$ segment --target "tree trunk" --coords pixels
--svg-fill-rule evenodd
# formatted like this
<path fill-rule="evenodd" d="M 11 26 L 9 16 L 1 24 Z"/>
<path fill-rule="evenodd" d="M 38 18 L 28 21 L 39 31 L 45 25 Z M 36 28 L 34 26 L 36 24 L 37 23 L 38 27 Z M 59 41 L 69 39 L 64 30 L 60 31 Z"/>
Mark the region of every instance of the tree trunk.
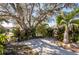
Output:
<path fill-rule="evenodd" d="M 65 30 L 64 34 L 64 38 L 63 42 L 66 44 L 70 43 L 69 42 L 69 38 L 68 31 L 68 27 L 66 27 Z"/>

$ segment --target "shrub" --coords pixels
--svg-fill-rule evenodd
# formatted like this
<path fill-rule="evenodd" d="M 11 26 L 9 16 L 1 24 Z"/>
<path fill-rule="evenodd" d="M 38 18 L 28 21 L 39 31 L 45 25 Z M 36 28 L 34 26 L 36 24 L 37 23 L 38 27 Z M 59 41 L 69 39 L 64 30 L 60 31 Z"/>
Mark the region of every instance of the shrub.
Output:
<path fill-rule="evenodd" d="M 53 30 L 54 38 L 56 38 L 58 40 L 62 41 L 63 39 L 64 27 L 59 27 L 61 28 L 57 27 L 59 28 L 54 28 Z"/>
<path fill-rule="evenodd" d="M 40 24 L 36 29 L 37 36 L 41 36 L 46 37 L 47 33 L 47 24 Z"/>
<path fill-rule="evenodd" d="M 12 34 L 13 33 L 15 37 L 19 37 L 20 36 L 20 32 L 19 28 L 15 28 L 12 30 Z"/>
<path fill-rule="evenodd" d="M 7 38 L 8 38 L 6 35 L 2 34 L 0 34 L 0 42 L 2 43 L 6 43 L 7 42 Z"/>
<path fill-rule="evenodd" d="M 53 37 L 54 36 L 53 31 L 53 29 L 52 28 L 48 28 L 47 31 L 47 32 L 46 36 L 49 37 Z"/>
<path fill-rule="evenodd" d="M 28 39 L 28 38 L 30 35 L 28 31 L 19 30 L 21 29 L 19 28 L 14 28 L 12 31 L 12 32 L 14 35 L 13 36 L 19 40 L 16 41 L 21 41 L 27 39 Z"/>
<path fill-rule="evenodd" d="M 79 28 L 75 26 L 70 30 L 69 31 L 69 36 L 70 40 L 69 38 L 70 42 L 75 42 L 79 41 Z"/>
<path fill-rule="evenodd" d="M 2 45 L 0 45 L 0 55 L 4 53 L 4 46 Z"/>
<path fill-rule="evenodd" d="M 0 54 L 3 54 L 5 49 L 4 50 L 5 44 L 7 41 L 7 36 L 3 35 L 4 34 L 0 34 Z"/>
<path fill-rule="evenodd" d="M 5 33 L 7 31 L 3 28 L 0 28 L 0 34 Z"/>

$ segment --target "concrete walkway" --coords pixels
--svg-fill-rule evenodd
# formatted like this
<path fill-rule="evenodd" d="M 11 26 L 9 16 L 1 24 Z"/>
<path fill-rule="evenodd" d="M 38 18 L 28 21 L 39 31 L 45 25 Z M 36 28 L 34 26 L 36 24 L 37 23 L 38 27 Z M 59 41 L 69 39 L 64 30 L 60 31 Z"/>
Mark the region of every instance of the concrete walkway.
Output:
<path fill-rule="evenodd" d="M 39 55 L 78 55 L 79 53 L 76 53 L 69 50 L 67 50 L 61 47 L 59 47 L 56 45 L 50 42 L 53 42 L 55 40 L 51 38 L 49 39 L 43 38 L 45 39 L 40 38 L 38 39 L 33 39 L 22 42 L 18 43 L 22 45 L 23 44 L 24 45 L 28 45 L 28 46 L 33 48 L 33 50 L 39 52 Z"/>

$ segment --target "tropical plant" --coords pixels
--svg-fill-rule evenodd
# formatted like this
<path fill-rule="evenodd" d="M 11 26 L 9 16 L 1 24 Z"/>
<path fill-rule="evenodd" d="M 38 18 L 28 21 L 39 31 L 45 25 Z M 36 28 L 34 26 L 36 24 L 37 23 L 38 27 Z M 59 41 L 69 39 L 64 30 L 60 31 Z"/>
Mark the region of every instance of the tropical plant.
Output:
<path fill-rule="evenodd" d="M 72 11 L 68 13 L 61 12 L 61 14 L 57 16 L 57 17 L 56 21 L 59 26 L 62 25 L 66 26 L 65 27 L 64 35 L 63 42 L 65 43 L 69 43 L 69 35 L 68 31 L 69 33 L 69 28 L 70 28 L 72 24 L 77 25 L 79 24 L 79 19 L 74 18 L 75 16 L 79 14 L 79 8 L 77 8 Z"/>
<path fill-rule="evenodd" d="M 4 46 L 2 45 L 0 45 L 0 54 L 1 56 L 4 52 Z"/>
<path fill-rule="evenodd" d="M 69 29 L 69 37 L 71 42 L 75 42 L 79 41 L 79 29 L 78 31 L 79 27 L 78 29 L 79 26 L 72 25 L 71 29 Z"/>
<path fill-rule="evenodd" d="M 0 34 L 5 33 L 7 31 L 3 28 L 0 28 Z"/>
<path fill-rule="evenodd" d="M 0 43 L 4 43 L 3 44 L 7 42 L 7 36 L 3 34 L 0 34 Z"/>
<path fill-rule="evenodd" d="M 47 33 L 48 24 L 41 24 L 36 28 L 36 32 L 39 36 L 40 35 L 44 37 L 48 34 Z"/>
<path fill-rule="evenodd" d="M 5 45 L 6 47 L 5 43 L 7 43 L 7 36 L 6 36 L 2 34 L 0 34 L 0 54 L 3 54 L 5 50 Z"/>
<path fill-rule="evenodd" d="M 63 39 L 64 27 L 63 26 L 59 27 L 60 26 L 53 28 L 53 30 L 54 38 L 60 41 L 64 40 Z"/>
<path fill-rule="evenodd" d="M 13 35 L 13 39 L 15 36 L 16 40 L 20 41 L 22 39 L 21 32 L 20 28 L 13 28 L 12 31 Z M 22 33 L 22 35 L 23 35 L 23 34 Z"/>
<path fill-rule="evenodd" d="M 13 36 L 12 37 L 15 41 L 18 40 L 16 41 L 21 41 L 27 39 L 31 38 L 30 37 L 30 32 L 28 31 L 25 32 L 27 33 L 24 33 L 25 31 L 19 29 L 21 28 L 17 27 L 15 28 L 13 28 L 12 30 Z M 15 38 L 16 38 L 16 39 L 15 40 Z"/>
<path fill-rule="evenodd" d="M 0 18 L 0 55 L 3 54 L 5 49 L 4 50 L 5 44 L 7 41 L 7 36 L 2 33 L 5 33 L 6 32 L 6 28 L 5 30 L 4 26 L 1 25 L 3 22 L 7 22 L 7 23 L 9 22 L 5 19 L 2 19 Z"/>
<path fill-rule="evenodd" d="M 49 37 L 54 37 L 53 28 L 49 27 L 47 28 L 47 32 L 46 36 Z"/>

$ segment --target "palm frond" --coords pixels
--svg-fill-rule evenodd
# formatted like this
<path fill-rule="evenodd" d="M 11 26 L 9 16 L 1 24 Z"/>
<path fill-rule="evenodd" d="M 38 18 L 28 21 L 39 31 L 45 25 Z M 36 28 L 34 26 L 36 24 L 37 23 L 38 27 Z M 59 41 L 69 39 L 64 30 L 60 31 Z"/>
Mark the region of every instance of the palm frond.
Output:
<path fill-rule="evenodd" d="M 62 20 L 61 19 L 60 25 L 65 24 L 66 24 L 66 21 Z"/>
<path fill-rule="evenodd" d="M 57 15 L 56 22 L 58 24 L 60 24 L 61 20 L 63 19 L 61 15 L 59 15 L 58 17 Z"/>
<path fill-rule="evenodd" d="M 74 23 L 79 25 L 79 19 L 75 19 L 70 22 L 70 23 Z"/>
<path fill-rule="evenodd" d="M 66 17 L 68 21 L 69 21 L 77 15 L 79 14 L 79 8 L 77 8 L 72 11 L 68 13 Z"/>

